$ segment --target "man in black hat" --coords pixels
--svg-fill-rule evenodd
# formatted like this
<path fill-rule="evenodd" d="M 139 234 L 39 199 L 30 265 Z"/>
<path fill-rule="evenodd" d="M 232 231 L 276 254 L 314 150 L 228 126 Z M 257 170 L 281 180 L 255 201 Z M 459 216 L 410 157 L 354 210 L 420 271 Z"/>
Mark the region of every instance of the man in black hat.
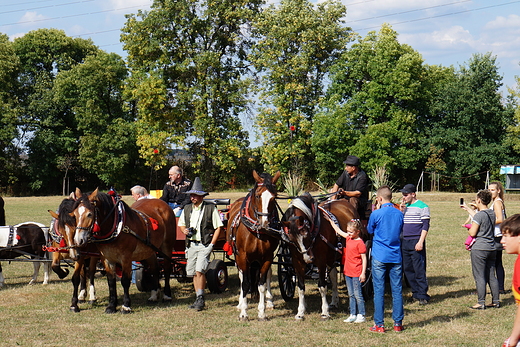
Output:
<path fill-rule="evenodd" d="M 368 199 L 368 184 L 369 182 L 367 174 L 360 168 L 360 161 L 358 157 L 349 154 L 344 162 L 345 168 L 343 172 L 336 182 L 331 192 L 339 192 L 336 196 L 338 198 L 346 198 L 354 207 L 358 212 L 361 219 L 366 219 L 365 212 L 366 206 Z"/>
<path fill-rule="evenodd" d="M 193 276 L 193 282 L 196 295 L 196 301 L 188 307 L 200 311 L 205 308 L 204 291 L 206 285 L 206 280 L 205 273 L 209 264 L 209 259 L 214 245 L 217 241 L 223 225 L 217 209 L 215 205 L 204 201 L 204 196 L 210 194 L 203 190 L 199 177 L 196 177 L 190 190 L 185 193 L 190 196 L 191 203 L 185 206 L 181 213 L 178 224 L 180 229 L 186 236 L 186 256 L 187 260 L 186 271 L 187 276 Z"/>
<path fill-rule="evenodd" d="M 426 275 L 426 245 L 425 240 L 429 230 L 430 222 L 430 213 L 428 205 L 416 198 L 416 187 L 412 184 L 407 184 L 400 190 L 402 194 L 401 209 L 404 214 L 403 237 L 401 244 L 403 263 L 403 271 L 407 279 L 412 291 L 412 298 L 417 301 L 422 305 L 428 304 L 430 297 L 428 294 L 428 283 Z"/>

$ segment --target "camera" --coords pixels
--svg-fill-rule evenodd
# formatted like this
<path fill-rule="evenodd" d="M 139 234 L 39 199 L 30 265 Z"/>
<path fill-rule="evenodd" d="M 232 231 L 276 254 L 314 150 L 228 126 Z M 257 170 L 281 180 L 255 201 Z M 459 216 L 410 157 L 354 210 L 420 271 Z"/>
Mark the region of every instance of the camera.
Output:
<path fill-rule="evenodd" d="M 188 227 L 190 228 L 187 228 L 187 231 L 186 238 L 191 238 L 195 233 L 196 235 L 196 229 L 192 227 Z"/>

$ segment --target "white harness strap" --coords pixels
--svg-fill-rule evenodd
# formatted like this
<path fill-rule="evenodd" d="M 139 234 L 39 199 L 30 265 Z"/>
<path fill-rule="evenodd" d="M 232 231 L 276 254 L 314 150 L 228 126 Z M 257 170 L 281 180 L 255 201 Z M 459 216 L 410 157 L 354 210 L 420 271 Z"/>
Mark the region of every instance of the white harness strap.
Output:
<path fill-rule="evenodd" d="M 295 207 L 299 209 L 303 212 L 305 213 L 305 214 L 311 222 L 312 224 L 313 218 L 312 212 L 310 208 L 306 206 L 300 198 L 296 198 L 294 199 L 293 199 L 289 206 L 290 207 L 294 206 Z"/>

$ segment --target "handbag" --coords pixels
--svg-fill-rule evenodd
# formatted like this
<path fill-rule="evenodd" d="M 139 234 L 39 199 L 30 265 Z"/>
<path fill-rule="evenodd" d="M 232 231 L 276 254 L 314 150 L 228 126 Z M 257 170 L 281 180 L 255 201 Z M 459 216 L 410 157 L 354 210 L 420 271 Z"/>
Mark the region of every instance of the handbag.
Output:
<path fill-rule="evenodd" d="M 466 250 L 471 251 L 471 249 L 477 238 L 469 235 L 468 236 L 464 242 Z"/>

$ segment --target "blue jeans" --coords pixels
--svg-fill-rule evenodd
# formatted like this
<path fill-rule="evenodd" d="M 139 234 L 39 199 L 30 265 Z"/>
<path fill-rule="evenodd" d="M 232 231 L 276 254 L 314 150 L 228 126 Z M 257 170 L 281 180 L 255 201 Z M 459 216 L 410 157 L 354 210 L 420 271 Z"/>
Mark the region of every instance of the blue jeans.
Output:
<path fill-rule="evenodd" d="M 365 307 L 364 298 L 362 292 L 361 282 L 359 281 L 359 277 L 353 277 L 345 276 L 345 277 L 349 298 L 350 315 L 355 315 L 360 314 L 364 316 L 365 314 Z"/>
<path fill-rule="evenodd" d="M 402 292 L 402 265 L 399 263 L 383 263 L 373 258 L 372 259 L 372 274 L 374 293 L 374 321 L 376 325 L 384 325 L 384 308 L 385 280 L 386 275 L 388 272 L 393 302 L 392 306 L 392 317 L 394 321 L 394 324 L 402 324 L 404 316 L 404 308 Z"/>

